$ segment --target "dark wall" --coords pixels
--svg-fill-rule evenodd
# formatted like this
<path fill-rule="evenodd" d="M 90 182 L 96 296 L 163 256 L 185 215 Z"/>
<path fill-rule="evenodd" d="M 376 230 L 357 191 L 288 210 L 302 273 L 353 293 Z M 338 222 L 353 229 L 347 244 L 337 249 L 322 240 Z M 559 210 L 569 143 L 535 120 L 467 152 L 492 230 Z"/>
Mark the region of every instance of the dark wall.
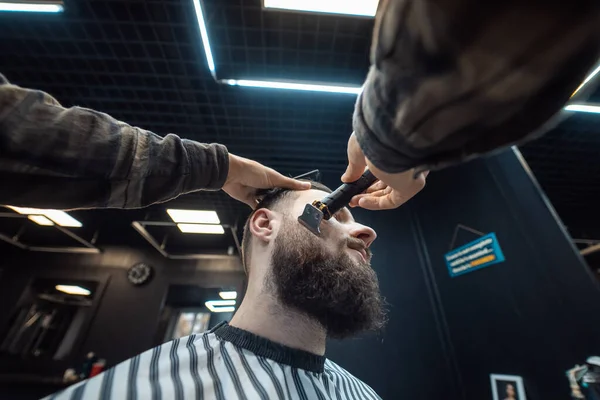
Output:
<path fill-rule="evenodd" d="M 179 261 L 168 260 L 155 253 L 153 249 L 141 250 L 122 248 L 106 248 L 101 255 L 77 255 L 34 253 L 19 251 L 13 252 L 0 263 L 3 273 L 0 279 L 0 332 L 4 332 L 10 315 L 8 311 L 16 304 L 23 291 L 30 281 L 36 277 L 84 279 L 106 281 L 106 286 L 97 310 L 84 340 L 78 353 L 73 355 L 72 359 L 79 360 L 89 351 L 94 351 L 99 357 L 107 359 L 107 365 L 113 365 L 134 355 L 149 349 L 155 345 L 157 326 L 163 304 L 169 285 L 174 284 L 197 285 L 210 288 L 214 287 L 235 288 L 241 293 L 244 276 L 238 258 Z M 146 262 L 154 267 L 155 274 L 152 280 L 143 286 L 136 287 L 129 283 L 126 276 L 126 270 L 137 262 Z M 64 367 L 63 363 L 58 363 L 60 368 Z M 3 365 L 0 359 L 0 370 Z"/>
<path fill-rule="evenodd" d="M 515 374 L 523 376 L 529 399 L 568 398 L 569 389 L 564 372 L 587 357 L 600 352 L 600 322 L 595 316 L 600 315 L 600 293 L 598 284 L 581 258 L 546 200 L 512 151 L 507 151 L 501 155 L 433 174 L 427 188 L 413 204 L 418 221 L 418 229 L 435 278 L 437 289 L 467 400 L 489 397 L 489 373 Z M 448 250 L 456 224 L 462 224 L 486 233 L 495 231 L 507 262 L 503 262 L 453 279 L 448 275 L 443 256 Z"/>

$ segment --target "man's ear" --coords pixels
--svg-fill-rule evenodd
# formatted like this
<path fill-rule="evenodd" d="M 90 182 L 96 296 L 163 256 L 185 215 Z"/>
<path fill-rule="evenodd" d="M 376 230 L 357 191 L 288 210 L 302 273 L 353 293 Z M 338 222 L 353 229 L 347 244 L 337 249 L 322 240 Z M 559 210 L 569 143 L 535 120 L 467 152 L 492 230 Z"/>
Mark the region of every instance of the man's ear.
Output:
<path fill-rule="evenodd" d="M 276 217 L 274 212 L 266 208 L 262 208 L 255 211 L 252 216 L 250 220 L 249 227 L 250 231 L 255 238 L 264 242 L 270 242 L 274 237 L 275 229 L 275 224 L 274 224 Z"/>

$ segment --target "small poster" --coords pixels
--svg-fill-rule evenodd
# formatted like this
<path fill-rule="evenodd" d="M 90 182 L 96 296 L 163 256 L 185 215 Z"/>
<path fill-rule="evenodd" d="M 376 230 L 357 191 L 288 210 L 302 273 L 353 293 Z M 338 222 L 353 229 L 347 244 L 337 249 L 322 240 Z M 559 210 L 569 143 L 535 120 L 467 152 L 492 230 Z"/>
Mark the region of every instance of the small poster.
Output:
<path fill-rule="evenodd" d="M 525 392 L 522 377 L 509 375 L 491 374 L 490 376 L 493 396 L 493 400 L 526 400 Z"/>
<path fill-rule="evenodd" d="M 498 263 L 505 261 L 505 259 L 495 234 L 492 232 L 478 239 L 451 251 L 445 255 L 446 262 L 450 275 L 454 277 L 486 267 Z"/>

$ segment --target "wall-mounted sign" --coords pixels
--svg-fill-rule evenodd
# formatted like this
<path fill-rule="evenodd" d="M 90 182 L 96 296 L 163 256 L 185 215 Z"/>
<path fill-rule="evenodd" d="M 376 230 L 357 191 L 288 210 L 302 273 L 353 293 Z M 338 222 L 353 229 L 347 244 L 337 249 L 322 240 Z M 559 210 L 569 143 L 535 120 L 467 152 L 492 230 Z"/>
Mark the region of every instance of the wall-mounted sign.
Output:
<path fill-rule="evenodd" d="M 476 240 L 451 251 L 445 255 L 446 262 L 449 272 L 452 277 L 458 276 L 479 269 L 498 263 L 505 261 L 505 259 L 496 237 L 495 233 L 489 233 Z"/>

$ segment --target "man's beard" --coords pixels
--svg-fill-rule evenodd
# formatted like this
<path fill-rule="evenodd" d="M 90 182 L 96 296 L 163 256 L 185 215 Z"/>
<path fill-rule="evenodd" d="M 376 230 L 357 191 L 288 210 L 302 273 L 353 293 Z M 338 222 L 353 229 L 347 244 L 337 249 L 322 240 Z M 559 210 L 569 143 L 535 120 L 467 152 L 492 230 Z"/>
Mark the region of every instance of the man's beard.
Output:
<path fill-rule="evenodd" d="M 385 325 L 385 314 L 376 274 L 368 262 L 355 262 L 347 253 L 348 241 L 343 241 L 333 255 L 325 249 L 322 241 L 307 230 L 298 226 L 294 226 L 291 221 L 286 220 L 275 241 L 272 259 L 272 269 L 267 279 L 268 287 L 273 288 L 282 305 L 299 311 L 316 320 L 326 329 L 328 336 L 335 338 L 344 338 L 366 331 L 378 330 Z M 360 239 L 350 238 L 349 241 Z"/>

